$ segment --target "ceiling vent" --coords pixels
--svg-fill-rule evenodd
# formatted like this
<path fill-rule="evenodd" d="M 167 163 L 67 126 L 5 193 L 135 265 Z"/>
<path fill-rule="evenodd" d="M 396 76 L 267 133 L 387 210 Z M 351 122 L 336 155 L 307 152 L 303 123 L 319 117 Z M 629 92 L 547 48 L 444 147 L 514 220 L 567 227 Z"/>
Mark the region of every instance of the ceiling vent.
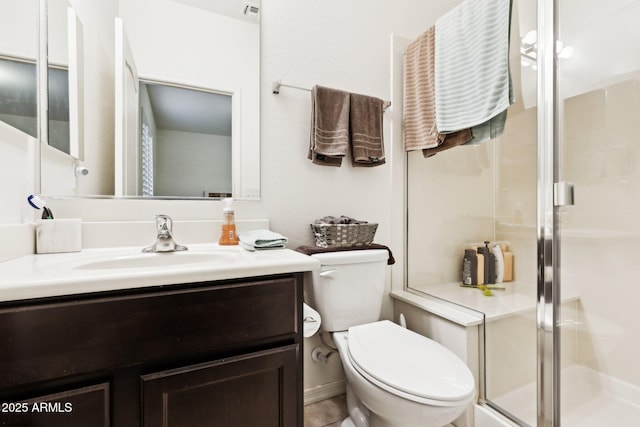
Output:
<path fill-rule="evenodd" d="M 242 6 L 242 12 L 245 17 L 255 20 L 259 20 L 259 6 L 244 2 Z"/>

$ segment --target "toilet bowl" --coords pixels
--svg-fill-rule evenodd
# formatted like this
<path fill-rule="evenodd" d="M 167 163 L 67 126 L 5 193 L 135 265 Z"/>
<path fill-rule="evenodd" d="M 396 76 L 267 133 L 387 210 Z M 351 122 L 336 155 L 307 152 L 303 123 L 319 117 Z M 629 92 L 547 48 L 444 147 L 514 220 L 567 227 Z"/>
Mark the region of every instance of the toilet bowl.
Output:
<path fill-rule="evenodd" d="M 454 354 L 440 344 L 388 321 L 381 321 L 351 328 L 346 332 L 334 332 L 333 338 L 340 355 L 348 384 L 356 398 L 351 397 L 348 403 L 350 416 L 342 427 L 441 427 L 456 419 L 475 398 L 475 385 L 473 377 L 467 366 Z"/>
<path fill-rule="evenodd" d="M 387 320 L 379 321 L 384 291 L 387 250 L 361 250 L 344 252 L 331 252 L 312 255 L 320 261 L 321 267 L 312 279 L 314 303 L 322 319 L 322 330 L 331 333 L 339 353 L 346 377 L 349 417 L 343 421 L 342 427 L 441 427 L 455 420 L 475 398 L 475 381 L 468 367 L 452 352 L 438 343 Z"/>

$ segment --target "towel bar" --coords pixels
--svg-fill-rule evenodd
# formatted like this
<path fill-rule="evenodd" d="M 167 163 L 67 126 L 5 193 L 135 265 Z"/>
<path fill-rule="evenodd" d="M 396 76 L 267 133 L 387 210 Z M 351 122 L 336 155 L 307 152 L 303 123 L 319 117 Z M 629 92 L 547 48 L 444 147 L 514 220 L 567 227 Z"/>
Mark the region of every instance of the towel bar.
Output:
<path fill-rule="evenodd" d="M 272 93 L 276 95 L 280 93 L 280 88 L 282 87 L 286 87 L 301 90 L 307 91 L 311 92 L 311 89 L 303 87 L 287 84 L 283 83 L 280 81 L 275 81 L 272 85 Z M 391 106 L 391 102 L 389 101 L 384 101 L 383 108 L 385 110 Z"/>

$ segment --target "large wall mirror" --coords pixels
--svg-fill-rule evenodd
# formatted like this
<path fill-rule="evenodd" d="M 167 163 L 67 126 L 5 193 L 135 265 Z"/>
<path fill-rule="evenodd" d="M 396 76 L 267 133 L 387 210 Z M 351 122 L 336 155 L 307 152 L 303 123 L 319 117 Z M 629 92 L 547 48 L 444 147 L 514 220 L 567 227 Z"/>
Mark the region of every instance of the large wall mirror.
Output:
<path fill-rule="evenodd" d="M 104 196 L 186 198 L 216 198 L 230 196 L 239 199 L 260 199 L 260 49 L 259 0 L 104 0 L 48 0 L 49 30 L 49 62 L 67 73 L 68 129 L 62 139 L 69 144 L 52 144 L 42 152 L 41 167 L 42 193 L 57 196 Z"/>
<path fill-rule="evenodd" d="M 33 153 L 39 146 L 36 138 L 38 131 L 37 74 L 36 70 L 38 57 L 38 0 L 0 0 L 0 192 L 3 201 L 0 205 L 0 224 L 12 225 L 32 221 L 31 213 L 23 209 L 25 194 L 35 191 L 34 182 L 36 160 Z"/>
<path fill-rule="evenodd" d="M 135 120 L 141 124 L 140 139 L 132 153 L 121 163 L 125 165 L 123 176 L 132 178 L 122 183 L 127 195 L 200 197 L 215 198 L 231 197 L 233 193 L 232 177 L 233 111 L 233 94 L 213 92 L 199 88 L 172 85 L 161 82 L 139 80 L 140 117 Z"/>
<path fill-rule="evenodd" d="M 38 0 L 18 2 L 7 0 L 0 0 L 0 121 L 33 137 L 38 137 L 37 71 L 38 49 Z"/>

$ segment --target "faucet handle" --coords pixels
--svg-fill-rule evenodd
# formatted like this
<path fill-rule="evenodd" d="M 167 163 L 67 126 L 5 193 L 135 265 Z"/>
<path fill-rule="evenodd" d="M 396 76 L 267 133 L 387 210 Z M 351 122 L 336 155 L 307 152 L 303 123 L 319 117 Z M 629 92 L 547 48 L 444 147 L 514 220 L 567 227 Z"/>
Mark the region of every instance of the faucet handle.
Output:
<path fill-rule="evenodd" d="M 172 220 L 170 216 L 163 214 L 157 214 L 156 217 L 156 226 L 158 234 L 165 235 L 170 235 L 172 231 Z"/>
<path fill-rule="evenodd" d="M 172 234 L 172 219 L 168 215 L 162 214 L 158 214 L 156 217 L 157 239 L 156 243 L 151 246 L 144 248 L 142 252 L 164 252 L 183 251 L 188 249 L 186 246 L 177 244 L 173 239 Z"/>

